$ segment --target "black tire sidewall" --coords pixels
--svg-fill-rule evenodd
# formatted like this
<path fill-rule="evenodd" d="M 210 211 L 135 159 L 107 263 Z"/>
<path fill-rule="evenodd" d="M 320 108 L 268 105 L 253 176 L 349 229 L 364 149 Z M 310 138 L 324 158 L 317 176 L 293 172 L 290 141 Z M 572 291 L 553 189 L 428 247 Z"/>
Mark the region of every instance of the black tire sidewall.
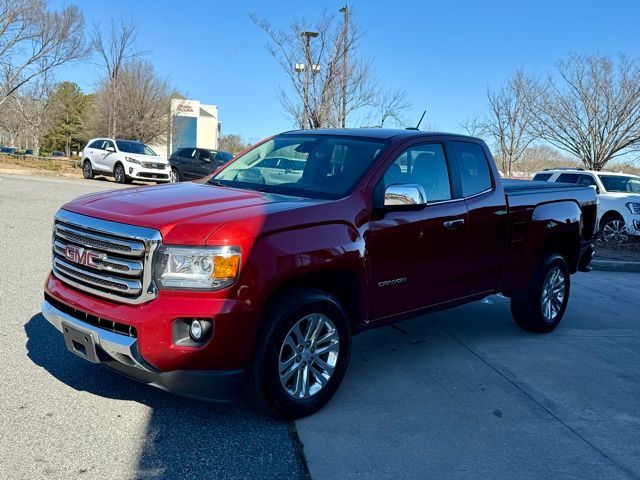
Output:
<path fill-rule="evenodd" d="M 123 185 L 126 181 L 126 176 L 124 168 L 121 164 L 119 164 L 115 166 L 114 171 L 114 178 L 117 183 L 122 183 Z M 118 169 L 122 170 L 122 175 L 120 179 L 118 179 Z"/>
<path fill-rule="evenodd" d="M 90 161 L 89 160 L 85 160 L 83 164 L 83 177 L 86 179 L 90 179 L 94 178 L 94 176 L 92 166 Z M 86 172 L 86 168 L 88 165 L 88 169 L 89 173 Z"/>
<path fill-rule="evenodd" d="M 555 254 L 546 256 L 540 268 L 536 272 L 527 295 L 524 301 L 514 300 L 512 304 L 512 310 L 516 321 L 520 326 L 526 330 L 538 333 L 547 333 L 555 329 L 562 319 L 565 313 L 569 300 L 571 287 L 570 274 L 566 260 L 561 255 Z M 559 312 L 553 321 L 548 321 L 544 316 L 542 310 L 542 292 L 545 281 L 549 272 L 555 267 L 559 267 L 563 273 L 565 278 L 565 289 L 563 302 Z"/>
<path fill-rule="evenodd" d="M 321 291 L 313 290 L 291 292 L 286 300 L 279 302 L 269 310 L 264 320 L 266 324 L 258 343 L 249 382 L 253 382 L 254 395 L 260 397 L 264 407 L 272 414 L 280 418 L 293 419 L 309 415 L 323 407 L 332 397 L 338 388 L 345 374 L 349 359 L 351 346 L 351 338 L 350 323 L 343 307 L 332 297 Z M 280 350 L 285 337 L 296 322 L 305 316 L 314 313 L 322 313 L 332 321 L 338 333 L 339 339 L 339 350 L 337 363 L 334 372 L 325 387 L 309 399 L 297 399 L 288 394 L 280 382 L 278 367 Z"/>

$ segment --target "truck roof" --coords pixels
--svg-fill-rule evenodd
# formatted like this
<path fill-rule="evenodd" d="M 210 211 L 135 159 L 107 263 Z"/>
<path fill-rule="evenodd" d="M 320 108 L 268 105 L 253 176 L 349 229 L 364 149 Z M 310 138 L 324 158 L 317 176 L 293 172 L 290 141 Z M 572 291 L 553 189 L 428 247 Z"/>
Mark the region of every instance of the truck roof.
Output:
<path fill-rule="evenodd" d="M 284 132 L 286 134 L 308 134 L 335 135 L 374 138 L 389 139 L 399 137 L 404 137 L 408 138 L 415 137 L 453 137 L 463 139 L 471 139 L 475 141 L 482 140 L 476 137 L 452 133 L 438 132 L 427 132 L 409 128 L 409 129 L 374 128 L 369 127 L 367 128 L 347 128 L 325 129 L 301 130 L 295 130 Z"/>

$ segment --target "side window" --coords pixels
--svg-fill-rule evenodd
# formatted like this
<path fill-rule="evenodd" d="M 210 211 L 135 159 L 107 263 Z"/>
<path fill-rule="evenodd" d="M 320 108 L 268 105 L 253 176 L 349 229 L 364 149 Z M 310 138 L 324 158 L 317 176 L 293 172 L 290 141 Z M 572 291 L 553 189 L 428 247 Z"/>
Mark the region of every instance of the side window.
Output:
<path fill-rule="evenodd" d="M 103 145 L 104 141 L 102 140 L 96 140 L 89 145 L 89 148 L 99 149 L 103 149 Z"/>
<path fill-rule="evenodd" d="M 455 141 L 454 144 L 458 159 L 463 193 L 465 197 L 471 196 L 489 189 L 492 187 L 491 176 L 488 162 L 482 146 L 476 143 Z"/>
<path fill-rule="evenodd" d="M 181 157 L 187 159 L 194 159 L 196 156 L 196 150 L 192 148 L 184 148 L 182 152 Z"/>
<path fill-rule="evenodd" d="M 571 173 L 563 173 L 557 178 L 556 182 L 565 183 L 574 183 L 572 184 L 578 183 L 580 175 L 579 174 Z"/>
<path fill-rule="evenodd" d="M 447 200 L 452 198 L 449 172 L 442 144 L 423 144 L 411 147 L 399 155 L 396 159 L 388 168 L 383 177 L 382 184 L 383 184 L 382 193 L 387 186 L 395 184 L 408 183 L 421 185 L 425 191 L 428 203 L 433 202 Z"/>
<path fill-rule="evenodd" d="M 203 149 L 199 149 L 201 150 L 198 150 L 199 155 L 198 156 L 200 160 L 207 161 L 211 161 L 211 153 L 207 150 Z"/>
<path fill-rule="evenodd" d="M 593 177 L 589 175 L 580 175 L 580 177 L 577 183 L 582 186 L 595 186 L 597 185 Z"/>
<path fill-rule="evenodd" d="M 267 158 L 265 159 L 257 165 L 256 166 L 256 167 L 265 168 L 277 168 L 277 164 L 279 159 L 276 157 L 270 157 L 272 158 Z"/>
<path fill-rule="evenodd" d="M 533 178 L 534 181 L 548 181 L 550 177 L 551 179 L 552 174 L 550 173 L 537 173 Z"/>

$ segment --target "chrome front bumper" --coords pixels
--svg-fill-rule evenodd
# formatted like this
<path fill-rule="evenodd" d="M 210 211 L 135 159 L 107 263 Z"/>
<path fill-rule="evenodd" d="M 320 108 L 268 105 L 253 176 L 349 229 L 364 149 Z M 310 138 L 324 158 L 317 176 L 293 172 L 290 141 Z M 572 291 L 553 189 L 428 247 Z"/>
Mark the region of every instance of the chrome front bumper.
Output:
<path fill-rule="evenodd" d="M 82 321 L 56 308 L 45 300 L 40 308 L 46 320 L 65 336 L 65 324 L 73 328 L 73 329 L 91 337 L 95 348 L 98 353 L 97 357 L 85 354 L 80 350 L 73 348 L 72 342 L 66 342 L 69 350 L 73 353 L 87 360 L 97 363 L 104 363 L 100 357 L 106 354 L 112 359 L 126 366 L 136 368 L 151 373 L 157 373 L 157 370 L 142 359 L 139 353 L 137 345 L 137 339 L 132 337 L 102 329 Z"/>

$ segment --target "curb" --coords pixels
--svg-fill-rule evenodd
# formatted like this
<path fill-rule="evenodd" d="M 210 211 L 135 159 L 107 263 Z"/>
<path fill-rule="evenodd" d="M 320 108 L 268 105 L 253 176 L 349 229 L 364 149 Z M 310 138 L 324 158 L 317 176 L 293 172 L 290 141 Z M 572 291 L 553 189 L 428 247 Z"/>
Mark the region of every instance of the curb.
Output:
<path fill-rule="evenodd" d="M 629 272 L 633 272 L 640 273 L 640 262 L 625 261 L 607 260 L 593 259 L 590 264 L 593 268 L 593 270 L 604 271 Z"/>

